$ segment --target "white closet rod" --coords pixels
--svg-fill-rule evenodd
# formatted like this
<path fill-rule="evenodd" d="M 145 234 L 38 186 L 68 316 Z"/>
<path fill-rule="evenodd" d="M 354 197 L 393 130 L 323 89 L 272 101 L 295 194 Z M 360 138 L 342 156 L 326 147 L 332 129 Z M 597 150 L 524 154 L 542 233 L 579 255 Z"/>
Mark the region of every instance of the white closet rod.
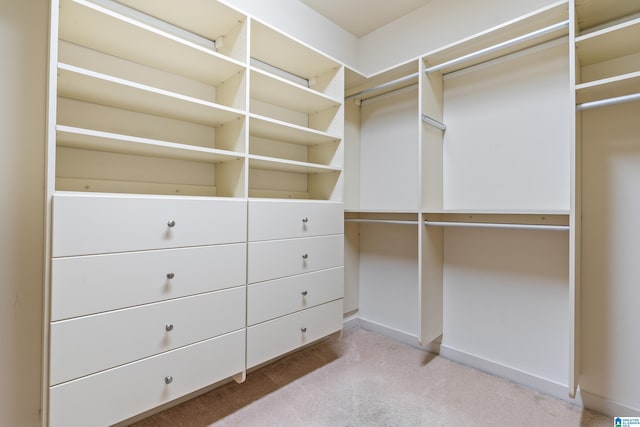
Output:
<path fill-rule="evenodd" d="M 354 98 L 358 98 L 363 95 L 373 92 L 386 89 L 386 88 L 394 86 L 411 80 L 415 78 L 419 77 L 419 73 L 417 72 L 400 78 L 399 78 L 386 83 L 381 84 L 358 92 L 351 95 L 345 97 L 345 100 Z M 402 89 L 401 87 L 397 89 Z"/>
<path fill-rule="evenodd" d="M 370 223 L 380 223 L 391 224 L 412 225 L 416 225 L 420 223 L 418 221 L 404 220 L 391 220 L 377 219 L 373 219 L 345 218 L 344 221 L 347 222 Z"/>
<path fill-rule="evenodd" d="M 497 44 L 445 62 L 425 69 L 425 73 L 429 73 L 453 66 L 474 59 L 476 59 L 490 53 L 493 53 L 502 49 L 514 46 L 519 44 L 548 34 L 569 26 L 569 20 L 561 22 L 535 31 L 534 31 Z"/>
<path fill-rule="evenodd" d="M 587 102 L 577 105 L 577 110 L 580 111 L 599 107 L 618 104 L 636 101 L 640 100 L 640 93 L 633 94 L 616 97 L 608 98 L 596 101 Z"/>
<path fill-rule="evenodd" d="M 446 125 L 439 121 L 423 113 L 422 116 L 422 120 L 426 123 L 431 125 L 443 131 L 447 130 L 446 129 Z"/>
<path fill-rule="evenodd" d="M 568 231 L 570 226 L 560 225 L 550 225 L 528 224 L 517 224 L 495 223 L 464 222 L 463 222 L 425 221 L 425 226 L 454 227 L 483 228 L 515 229 L 518 230 L 536 230 L 559 231 Z"/>

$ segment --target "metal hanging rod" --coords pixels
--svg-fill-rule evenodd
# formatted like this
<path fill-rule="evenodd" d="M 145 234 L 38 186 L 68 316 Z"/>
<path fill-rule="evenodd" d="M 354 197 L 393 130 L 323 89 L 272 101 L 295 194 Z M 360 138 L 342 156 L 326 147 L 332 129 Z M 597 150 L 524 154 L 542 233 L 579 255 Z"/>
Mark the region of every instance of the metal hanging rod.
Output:
<path fill-rule="evenodd" d="M 517 224 L 495 223 L 464 222 L 430 221 L 425 221 L 425 226 L 452 227 L 483 228 L 513 229 L 516 230 L 535 230 L 558 231 L 569 231 L 569 226 L 561 225 L 551 225 L 529 224 Z"/>
<path fill-rule="evenodd" d="M 439 121 L 423 113 L 422 116 L 422 121 L 435 127 L 443 131 L 447 130 L 446 129 L 446 125 Z"/>
<path fill-rule="evenodd" d="M 497 44 L 471 53 L 425 69 L 425 73 L 429 73 L 450 67 L 467 61 L 481 57 L 487 54 L 496 52 L 503 49 L 520 44 L 520 43 L 534 39 L 548 34 L 569 26 L 569 20 L 567 20 L 532 32 L 531 32 Z"/>
<path fill-rule="evenodd" d="M 354 98 L 358 98 L 363 95 L 373 92 L 385 89 L 411 80 L 415 78 L 419 77 L 419 73 L 417 72 L 410 75 L 405 76 L 370 88 L 366 89 L 345 97 L 345 100 Z M 397 89 L 402 89 L 401 87 Z"/>
<path fill-rule="evenodd" d="M 347 218 L 345 218 L 344 221 L 346 222 L 369 223 L 380 223 L 389 224 L 412 225 L 416 225 L 420 222 L 413 220 L 415 221 L 409 220 L 395 220 L 373 219 Z"/>
<path fill-rule="evenodd" d="M 622 96 L 609 98 L 596 101 L 587 102 L 577 105 L 576 109 L 579 111 L 605 106 L 612 105 L 636 101 L 640 100 L 640 93 L 633 94 L 627 95 Z"/>

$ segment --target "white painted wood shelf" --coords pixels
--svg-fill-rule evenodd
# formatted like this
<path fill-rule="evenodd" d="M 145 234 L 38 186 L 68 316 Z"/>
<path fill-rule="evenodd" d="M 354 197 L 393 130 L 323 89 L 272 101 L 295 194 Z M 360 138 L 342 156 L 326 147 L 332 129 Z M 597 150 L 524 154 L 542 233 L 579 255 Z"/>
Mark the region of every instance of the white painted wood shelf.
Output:
<path fill-rule="evenodd" d="M 215 127 L 237 119 L 245 115 L 242 111 L 207 101 L 115 77 L 63 63 L 58 63 L 58 96 L 128 110 L 171 118 Z"/>
<path fill-rule="evenodd" d="M 619 24 L 604 28 L 600 30 L 576 37 L 576 49 L 583 67 L 589 65 L 614 59 L 623 57 L 638 52 L 640 48 L 640 18 L 636 18 Z"/>
<path fill-rule="evenodd" d="M 256 155 L 249 155 L 249 164 L 251 168 L 255 169 L 271 171 L 289 172 L 307 174 L 330 173 L 337 173 L 341 171 L 341 168 L 318 164 L 276 158 Z"/>
<path fill-rule="evenodd" d="M 637 1 L 619 0 L 609 0 L 605 1 L 587 0 L 575 0 L 576 18 L 578 29 L 582 31 L 633 15 L 640 12 L 640 5 Z"/>
<path fill-rule="evenodd" d="M 340 141 L 342 137 L 291 123 L 254 114 L 250 114 L 249 125 L 249 129 L 250 135 L 273 140 L 276 140 L 288 143 L 302 145 L 317 145 Z"/>
<path fill-rule="evenodd" d="M 240 160 L 244 158 L 244 153 L 195 146 L 132 136 L 66 126 L 59 124 L 56 128 L 57 146 L 136 155 L 143 156 L 160 157 L 211 163 L 216 163 L 234 160 Z"/>

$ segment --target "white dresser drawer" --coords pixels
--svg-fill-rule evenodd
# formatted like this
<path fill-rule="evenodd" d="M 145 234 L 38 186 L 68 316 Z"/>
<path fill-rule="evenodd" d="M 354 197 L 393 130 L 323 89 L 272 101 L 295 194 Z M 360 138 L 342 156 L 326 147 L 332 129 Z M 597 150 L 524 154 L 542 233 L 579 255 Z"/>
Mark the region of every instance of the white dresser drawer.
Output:
<path fill-rule="evenodd" d="M 314 201 L 271 201 L 249 200 L 249 241 L 254 241 L 278 239 L 306 237 L 333 234 L 342 234 L 344 230 L 344 208 L 342 202 Z"/>
<path fill-rule="evenodd" d="M 62 194 L 53 195 L 53 257 L 106 253 L 242 242 L 246 240 L 246 201 L 235 200 L 176 197 L 88 195 Z"/>
<path fill-rule="evenodd" d="M 344 293 L 344 267 L 339 267 L 330 269 L 253 284 L 248 287 L 247 308 L 247 324 L 252 325 L 334 300 L 342 298 Z"/>
<path fill-rule="evenodd" d="M 252 283 L 295 275 L 344 265 L 343 255 L 344 251 L 343 242 L 343 235 L 326 236 L 284 240 L 253 242 L 249 243 L 248 252 L 248 282 Z"/>
<path fill-rule="evenodd" d="M 106 311 L 223 289 L 244 284 L 246 275 L 246 244 L 236 244 L 114 254 L 59 258 L 52 260 L 51 321 Z"/>
<path fill-rule="evenodd" d="M 245 324 L 246 291 L 244 286 L 220 291 L 95 315 L 52 323 L 50 333 L 50 384 L 53 385 L 183 346 L 219 335 L 243 328 Z"/>
<path fill-rule="evenodd" d="M 343 299 L 335 301 L 314 307 L 247 328 L 247 368 L 253 367 L 285 353 L 342 329 L 343 321 Z"/>
<path fill-rule="evenodd" d="M 50 413 L 49 422 L 51 427 L 85 427 L 110 425 L 234 375 L 244 371 L 245 330 L 235 332 L 90 376 L 56 386 L 50 389 Z M 173 380 L 167 385 L 168 377 Z"/>

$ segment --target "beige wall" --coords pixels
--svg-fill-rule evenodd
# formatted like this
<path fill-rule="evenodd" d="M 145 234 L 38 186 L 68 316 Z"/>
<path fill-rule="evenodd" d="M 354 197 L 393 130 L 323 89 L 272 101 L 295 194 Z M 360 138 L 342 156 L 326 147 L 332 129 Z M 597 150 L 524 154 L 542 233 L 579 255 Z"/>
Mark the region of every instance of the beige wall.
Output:
<path fill-rule="evenodd" d="M 0 367 L 0 426 L 19 427 L 40 425 L 41 370 L 43 249 L 45 121 L 45 107 L 48 19 L 48 0 L 0 0 L 0 97 L 0 221 Z"/>

